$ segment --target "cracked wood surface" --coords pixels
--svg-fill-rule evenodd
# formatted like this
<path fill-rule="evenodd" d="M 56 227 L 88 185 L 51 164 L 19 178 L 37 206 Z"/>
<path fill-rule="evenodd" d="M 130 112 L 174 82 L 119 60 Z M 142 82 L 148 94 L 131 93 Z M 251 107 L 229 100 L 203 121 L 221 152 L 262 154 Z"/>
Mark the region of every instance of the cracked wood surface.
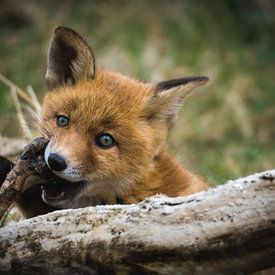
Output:
<path fill-rule="evenodd" d="M 58 211 L 10 225 L 0 229 L 0 274 L 135 274 L 139 273 L 178 274 L 247 274 L 275 266 L 275 169 L 232 181 L 207 191 L 184 197 L 170 198 L 159 196 L 152 197 L 136 205 L 109 205 L 70 210 Z"/>

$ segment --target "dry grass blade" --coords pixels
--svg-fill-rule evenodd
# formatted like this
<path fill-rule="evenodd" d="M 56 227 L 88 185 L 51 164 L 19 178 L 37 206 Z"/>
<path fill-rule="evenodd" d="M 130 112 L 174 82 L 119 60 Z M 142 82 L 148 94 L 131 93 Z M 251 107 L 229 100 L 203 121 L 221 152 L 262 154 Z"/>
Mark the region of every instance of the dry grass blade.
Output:
<path fill-rule="evenodd" d="M 41 109 L 41 105 L 38 100 L 36 95 L 33 90 L 31 86 L 28 86 L 26 92 L 20 88 L 0 73 L 0 81 L 8 87 L 10 88 L 9 90 L 13 99 L 15 106 L 19 123 L 24 135 L 27 139 L 32 139 L 34 136 L 29 125 L 29 123 L 27 123 L 28 119 L 26 119 L 23 110 L 27 110 L 28 113 L 31 114 L 31 117 L 37 119 L 39 117 Z M 25 104 L 21 104 L 20 99 L 22 99 L 26 102 L 26 106 Z"/>
<path fill-rule="evenodd" d="M 0 72 L 0 81 L 4 84 L 10 88 L 10 90 L 14 89 L 20 98 L 21 97 L 23 99 L 35 108 L 36 108 L 36 103 L 32 100 L 34 99 L 23 90 L 17 86 L 3 75 Z"/>
<path fill-rule="evenodd" d="M 39 116 L 41 111 L 41 106 L 40 102 L 39 102 L 37 97 L 31 86 L 28 86 L 27 89 L 27 91 L 32 100 L 33 105 L 35 109 L 35 114 Z"/>
<path fill-rule="evenodd" d="M 24 117 L 19 99 L 16 92 L 16 88 L 14 87 L 12 87 L 10 91 L 13 98 L 14 103 L 16 108 L 17 116 L 19 122 L 24 135 L 26 137 L 30 139 L 33 137 L 33 136 L 29 128 L 28 127 Z"/>
<path fill-rule="evenodd" d="M 10 159 L 14 159 L 18 157 L 18 155 L 22 153 L 24 147 L 28 144 L 29 140 L 25 138 L 16 138 L 4 137 L 0 135 L 0 151 L 1 155 Z"/>

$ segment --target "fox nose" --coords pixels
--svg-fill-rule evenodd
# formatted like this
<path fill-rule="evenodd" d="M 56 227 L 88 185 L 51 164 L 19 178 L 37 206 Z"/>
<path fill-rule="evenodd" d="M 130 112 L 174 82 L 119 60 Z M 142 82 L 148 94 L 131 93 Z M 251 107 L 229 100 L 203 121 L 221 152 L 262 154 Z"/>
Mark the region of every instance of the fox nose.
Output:
<path fill-rule="evenodd" d="M 51 153 L 48 157 L 48 164 L 50 168 L 51 169 L 55 171 L 62 171 L 66 169 L 67 165 L 65 161 L 60 155 L 53 153 Z"/>

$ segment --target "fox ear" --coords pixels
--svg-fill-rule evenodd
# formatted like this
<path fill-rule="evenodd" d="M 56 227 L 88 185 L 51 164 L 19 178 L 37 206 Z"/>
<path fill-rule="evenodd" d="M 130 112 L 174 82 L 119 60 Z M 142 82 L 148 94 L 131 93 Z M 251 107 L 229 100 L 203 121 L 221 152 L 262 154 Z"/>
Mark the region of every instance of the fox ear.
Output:
<path fill-rule="evenodd" d="M 154 95 L 150 97 L 145 106 L 144 114 L 149 121 L 156 122 L 162 122 L 166 123 L 168 127 L 172 124 L 174 118 L 182 104 L 182 100 L 195 88 L 199 86 L 203 85 L 207 83 L 209 79 L 206 77 L 185 77 L 187 78 L 174 79 L 158 83 L 159 84 L 154 85 Z"/>
<path fill-rule="evenodd" d="M 47 65 L 46 79 L 48 88 L 51 89 L 57 88 L 59 86 L 73 85 L 82 80 L 83 81 L 95 78 L 95 59 L 93 54 L 89 47 L 82 37 L 72 29 L 65 27 L 59 27 L 55 30 L 49 47 Z"/>

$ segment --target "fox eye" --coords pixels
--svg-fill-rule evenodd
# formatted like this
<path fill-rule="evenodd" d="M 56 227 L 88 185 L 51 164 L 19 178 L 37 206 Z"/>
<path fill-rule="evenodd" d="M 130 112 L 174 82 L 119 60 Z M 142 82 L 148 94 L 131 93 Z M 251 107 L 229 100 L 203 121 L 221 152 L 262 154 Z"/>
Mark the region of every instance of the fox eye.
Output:
<path fill-rule="evenodd" d="M 69 118 L 63 115 L 59 115 L 58 117 L 57 115 L 56 123 L 58 127 L 65 127 L 69 125 Z"/>
<path fill-rule="evenodd" d="M 95 140 L 96 145 L 104 149 L 106 149 L 110 148 L 115 145 L 115 141 L 113 137 L 109 134 L 105 133 L 102 134 L 97 136 Z"/>

